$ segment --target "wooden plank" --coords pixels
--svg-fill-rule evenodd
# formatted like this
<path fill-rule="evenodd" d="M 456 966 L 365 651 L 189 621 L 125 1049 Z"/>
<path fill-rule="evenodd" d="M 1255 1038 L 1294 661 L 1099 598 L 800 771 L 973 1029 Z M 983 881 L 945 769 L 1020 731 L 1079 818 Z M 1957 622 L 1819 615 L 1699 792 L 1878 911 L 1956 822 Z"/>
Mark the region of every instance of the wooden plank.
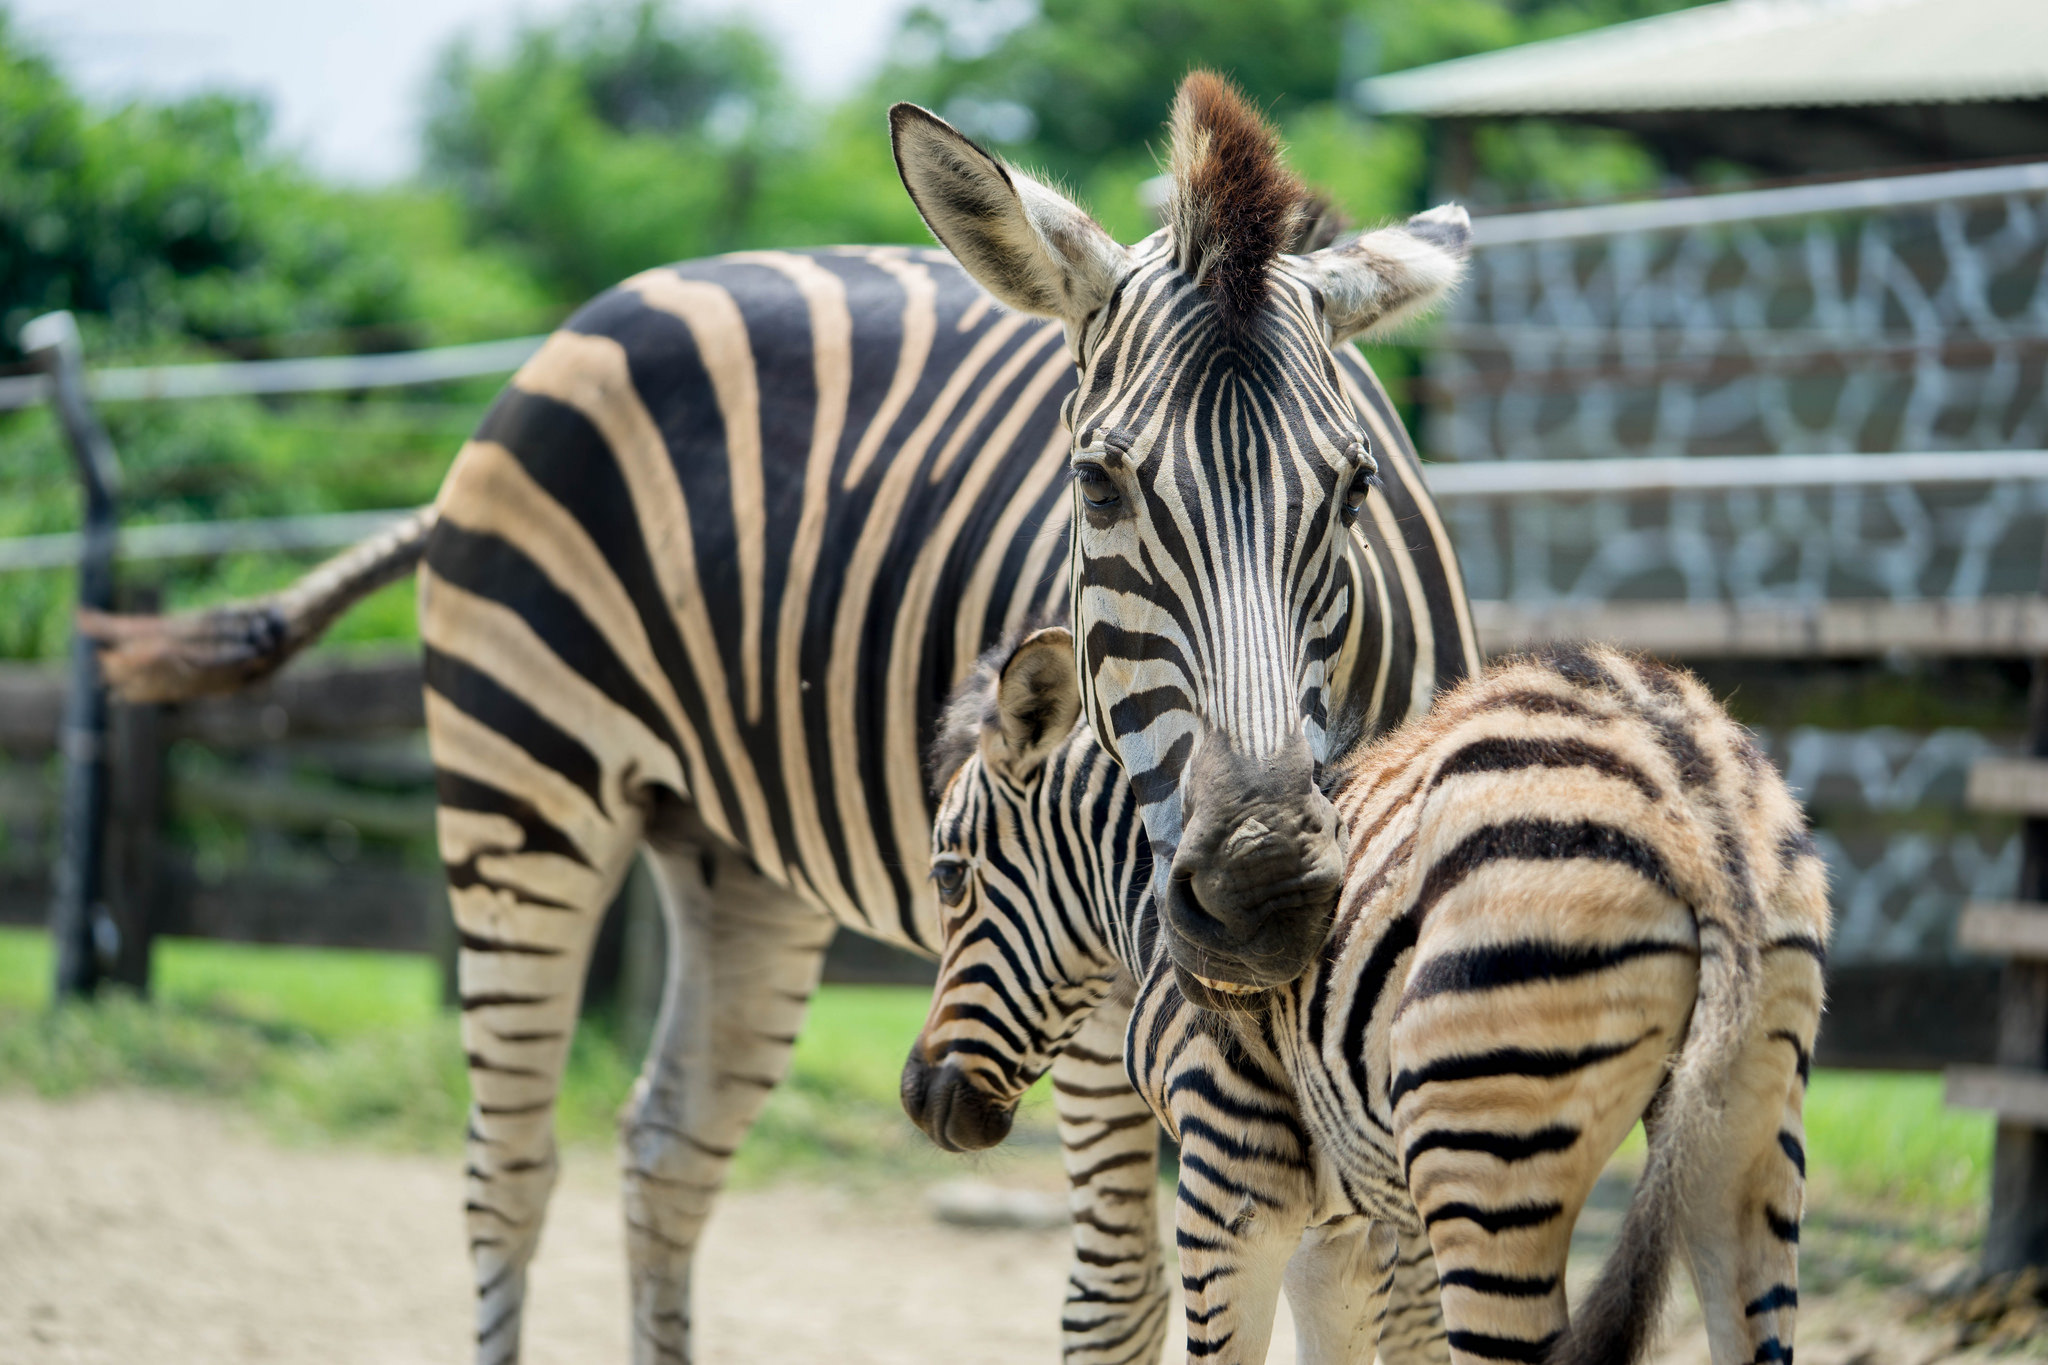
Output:
<path fill-rule="evenodd" d="M 1966 903 L 1958 923 L 1957 940 L 1963 950 L 1987 955 L 2032 961 L 2048 961 L 2048 904 L 2010 901 L 1972 901 Z"/>
<path fill-rule="evenodd" d="M 851 930 L 843 930 L 834 937 L 827 952 L 823 981 L 834 984 L 899 985 L 930 988 L 937 979 L 936 962 L 899 947 L 870 938 Z"/>
<path fill-rule="evenodd" d="M 313 660 L 290 667 L 267 684 L 233 696 L 200 700 L 173 710 L 169 727 L 174 735 L 222 747 L 257 747 L 289 737 L 378 734 L 418 729 L 424 725 L 422 677 L 418 652 L 409 649 L 353 659 Z"/>
<path fill-rule="evenodd" d="M 432 953 L 449 918 L 443 885 L 437 875 L 376 868 L 339 869 L 330 876 L 308 877 L 241 871 L 215 885 L 202 885 L 186 870 L 166 869 L 165 891 L 154 927 L 157 933 L 243 942 Z M 930 986 L 936 978 L 935 962 L 848 930 L 835 936 L 826 958 L 824 981 L 837 984 Z M 48 881 L 43 868 L 0 867 L 0 925 L 41 928 L 47 919 Z M 662 937 L 628 937 L 628 948 L 643 952 Z"/>
<path fill-rule="evenodd" d="M 181 812 L 203 812 L 253 824 L 318 833 L 340 821 L 367 836 L 394 839 L 429 838 L 435 833 L 436 800 L 430 795 L 409 797 L 317 787 L 278 778 L 218 774 L 180 776 L 172 786 L 172 809 Z"/>
<path fill-rule="evenodd" d="M 248 871 L 211 886 L 183 877 L 176 893 L 166 897 L 157 933 L 236 942 L 425 953 L 430 949 L 433 922 L 448 915 L 445 891 L 438 877 L 396 870 L 347 867 L 319 877 Z"/>
<path fill-rule="evenodd" d="M 417 730 L 424 724 L 421 668 L 416 650 L 406 649 L 348 656 L 320 657 L 293 665 L 268 683 L 231 696 L 204 699 L 166 710 L 163 726 L 168 739 L 192 739 L 220 747 L 260 747 L 289 737 L 360 736 Z M 0 748 L 26 756 L 41 756 L 53 750 L 63 703 L 64 679 L 59 671 L 40 666 L 0 665 Z"/>
<path fill-rule="evenodd" d="M 1997 1039 L 2001 969 L 1997 964 L 1934 962 L 1831 964 L 1827 976 L 1827 1003 L 1814 1056 L 1818 1065 L 1837 1068 L 1928 1071 L 1959 1063 L 1987 1064 L 1993 1060 Z"/>
<path fill-rule="evenodd" d="M 2048 760 L 2025 758 L 1991 758 L 1977 761 L 1970 771 L 1966 791 L 1966 804 L 1973 810 L 2039 816 L 2048 816 Z"/>
<path fill-rule="evenodd" d="M 1996 1066 L 1951 1066 L 1945 1072 L 1945 1102 L 1949 1107 L 1992 1111 L 2004 1122 L 2022 1123 L 2037 1128 L 2048 1127 L 2048 1073 Z"/>
<path fill-rule="evenodd" d="M 11 664 L 0 664 L 0 748 L 38 755 L 51 751 L 62 713 L 64 684 L 62 671 L 52 666 Z"/>
<path fill-rule="evenodd" d="M 2003 596 L 1964 602 L 1837 601 L 1787 608 L 1653 601 L 1535 607 L 1497 601 L 1473 601 L 1473 617 L 1484 652 L 1497 654 L 1565 641 L 1598 641 L 1665 656 L 1700 658 L 1751 658 L 1878 657 L 1896 652 L 1941 657 L 2024 657 L 2048 651 L 2048 599 L 2032 596 Z"/>

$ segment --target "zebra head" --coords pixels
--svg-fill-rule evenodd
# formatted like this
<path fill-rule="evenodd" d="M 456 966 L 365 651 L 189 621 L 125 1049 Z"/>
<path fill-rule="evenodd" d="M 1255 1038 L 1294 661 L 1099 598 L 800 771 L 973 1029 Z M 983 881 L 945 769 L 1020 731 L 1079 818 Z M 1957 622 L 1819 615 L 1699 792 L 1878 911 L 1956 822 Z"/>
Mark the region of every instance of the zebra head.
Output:
<path fill-rule="evenodd" d="M 905 1065 L 900 1095 L 907 1114 L 940 1146 L 955 1151 L 989 1147 L 1006 1137 L 1018 1101 L 1112 988 L 1120 965 L 1109 943 L 1147 888 L 1145 840 L 1128 780 L 1078 723 L 1081 707 L 1070 634 L 1055 627 L 990 652 L 955 694 L 935 750 L 934 773 L 946 781 L 933 834 L 932 874 L 942 907 L 943 953 L 932 1008 Z"/>
<path fill-rule="evenodd" d="M 898 170 L 929 227 L 961 264 L 1003 305 L 1060 320 L 1080 376 L 1067 413 L 1072 440 L 1071 614 L 1086 714 L 1098 737 L 1131 776 L 1151 843 L 1169 943 L 1189 996 L 1204 1003 L 1293 981 L 1321 946 L 1337 896 L 1345 852 L 1334 810 L 1316 785 L 1317 766 L 1337 743 L 1331 698 L 1353 605 L 1345 552 L 1377 471 L 1358 415 L 1340 385 L 1331 348 L 1428 307 L 1460 274 L 1470 225 L 1454 205 L 1316 249 L 1312 201 L 1280 164 L 1276 136 L 1221 78 L 1198 72 L 1184 82 L 1174 108 L 1167 226 L 1128 249 L 1062 196 L 1003 163 L 930 113 L 904 104 L 891 111 Z"/>

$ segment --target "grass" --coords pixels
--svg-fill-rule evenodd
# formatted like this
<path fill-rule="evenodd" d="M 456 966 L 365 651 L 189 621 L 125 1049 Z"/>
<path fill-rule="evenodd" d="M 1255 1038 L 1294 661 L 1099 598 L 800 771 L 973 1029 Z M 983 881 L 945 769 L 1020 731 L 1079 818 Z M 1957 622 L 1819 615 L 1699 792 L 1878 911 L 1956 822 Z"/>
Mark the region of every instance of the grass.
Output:
<path fill-rule="evenodd" d="M 148 1086 L 226 1101 L 251 1109 L 281 1136 L 300 1141 L 339 1139 L 410 1148 L 449 1149 L 458 1142 L 467 1095 L 455 1019 L 441 1008 L 438 967 L 421 957 L 163 940 L 157 945 L 154 1000 L 110 999 L 91 1007 L 48 1013 L 48 943 L 40 932 L 0 929 L 0 1086 L 59 1096 L 112 1085 Z M 900 1116 L 895 1094 L 902 1058 L 922 1021 L 928 997 L 913 988 L 838 986 L 820 991 L 793 1057 L 790 1078 L 775 1094 L 740 1155 L 735 1178 L 748 1182 L 791 1172 L 934 1171 L 947 1168 Z M 1931 1075 L 1816 1071 L 1805 1110 L 1813 1205 L 1949 1220 L 1975 1218 L 1987 1198 L 1992 1119 L 1942 1107 L 1940 1078 Z M 602 1017 L 579 1029 L 557 1112 L 559 1129 L 569 1143 L 607 1144 L 637 1066 Z M 1052 1143 L 1050 1107 L 1041 1087 L 1021 1116 L 1017 1134 L 1027 1147 Z"/>
<path fill-rule="evenodd" d="M 1947 1109 L 1942 1102 L 1942 1080 L 1937 1074 L 1819 1071 L 1813 1077 L 1805 1113 L 1806 1143 L 1813 1201 L 1841 1207 L 1865 1204 L 1942 1213 L 1981 1212 L 1988 1197 L 1989 1161 L 1996 1120 L 1988 1114 Z"/>
<path fill-rule="evenodd" d="M 456 1018 L 441 1008 L 438 967 L 426 958 L 381 953 L 260 947 L 171 939 L 158 941 L 150 1002 L 116 993 L 87 1007 L 48 1011 L 49 952 L 42 933 L 0 929 L 0 1087 L 59 1097 L 116 1085 L 154 1088 L 227 1102 L 254 1112 L 278 1137 L 303 1142 L 338 1139 L 406 1149 L 452 1150 L 460 1140 L 467 1090 Z M 937 1167 L 925 1141 L 902 1117 L 895 1097 L 902 1058 L 922 1022 L 928 996 L 915 988 L 827 986 L 815 998 L 786 1082 L 772 1098 L 735 1164 L 735 1179 L 743 1183 L 790 1173 L 902 1172 Z M 607 1146 L 637 1068 L 606 1019 L 586 1019 L 574 1043 L 558 1106 L 558 1130 L 567 1144 Z M 1051 1121 L 1040 1096 L 1020 1122 L 1021 1133 L 1049 1140 Z"/>

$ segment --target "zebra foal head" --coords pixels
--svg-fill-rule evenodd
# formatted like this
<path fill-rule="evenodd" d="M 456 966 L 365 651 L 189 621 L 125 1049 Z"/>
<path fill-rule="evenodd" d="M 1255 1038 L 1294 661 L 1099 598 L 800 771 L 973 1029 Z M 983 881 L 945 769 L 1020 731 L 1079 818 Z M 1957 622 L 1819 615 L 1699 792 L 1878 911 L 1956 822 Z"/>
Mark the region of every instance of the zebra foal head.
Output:
<path fill-rule="evenodd" d="M 1148 886 L 1145 838 L 1129 782 L 1082 726 L 1072 638 L 1055 627 L 991 651 L 954 696 L 939 747 L 960 757 L 944 790 L 934 828 L 932 874 L 942 907 L 943 953 L 932 1008 L 906 1063 L 900 1092 L 906 1113 L 940 1146 L 955 1151 L 990 1147 L 1007 1136 L 1017 1103 L 1113 986 L 1120 966 L 1110 941 L 1132 917 Z"/>
<path fill-rule="evenodd" d="M 1189 997 L 1201 1002 L 1294 980 L 1321 944 L 1337 894 L 1344 853 L 1334 812 L 1314 779 L 1332 744 L 1331 687 L 1353 608 L 1345 559 L 1349 536 L 1377 472 L 1359 417 L 1340 384 L 1331 348 L 1428 307 L 1459 276 L 1470 227 L 1461 208 L 1438 208 L 1397 226 L 1334 242 L 1313 201 L 1281 164 L 1274 134 L 1220 77 L 1197 72 L 1183 83 L 1172 115 L 1172 189 L 1164 228 L 1127 248 L 1061 195 L 1000 161 L 933 115 L 905 104 L 891 111 L 898 169 L 927 224 L 962 265 L 1003 305 L 1061 321 L 1080 379 L 1067 411 L 1073 478 L 1071 614 L 1084 710 L 1101 742 L 1130 774 L 1157 861 L 1155 874 L 1172 952 Z"/>

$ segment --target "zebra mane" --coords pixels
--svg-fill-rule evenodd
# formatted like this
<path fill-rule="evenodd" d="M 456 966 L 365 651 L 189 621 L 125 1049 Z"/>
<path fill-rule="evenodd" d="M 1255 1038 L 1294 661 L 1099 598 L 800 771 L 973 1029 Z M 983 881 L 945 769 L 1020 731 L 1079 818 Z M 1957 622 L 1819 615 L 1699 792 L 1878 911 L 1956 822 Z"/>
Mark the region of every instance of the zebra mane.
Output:
<path fill-rule="evenodd" d="M 1271 263 L 1282 253 L 1325 244 L 1336 235 L 1327 202 L 1312 196 L 1282 163 L 1277 133 L 1226 78 L 1209 71 L 1193 71 L 1182 81 L 1171 116 L 1170 173 L 1173 181 L 1166 216 L 1179 265 L 1214 297 L 1227 330 L 1241 330 L 1265 300 Z"/>

